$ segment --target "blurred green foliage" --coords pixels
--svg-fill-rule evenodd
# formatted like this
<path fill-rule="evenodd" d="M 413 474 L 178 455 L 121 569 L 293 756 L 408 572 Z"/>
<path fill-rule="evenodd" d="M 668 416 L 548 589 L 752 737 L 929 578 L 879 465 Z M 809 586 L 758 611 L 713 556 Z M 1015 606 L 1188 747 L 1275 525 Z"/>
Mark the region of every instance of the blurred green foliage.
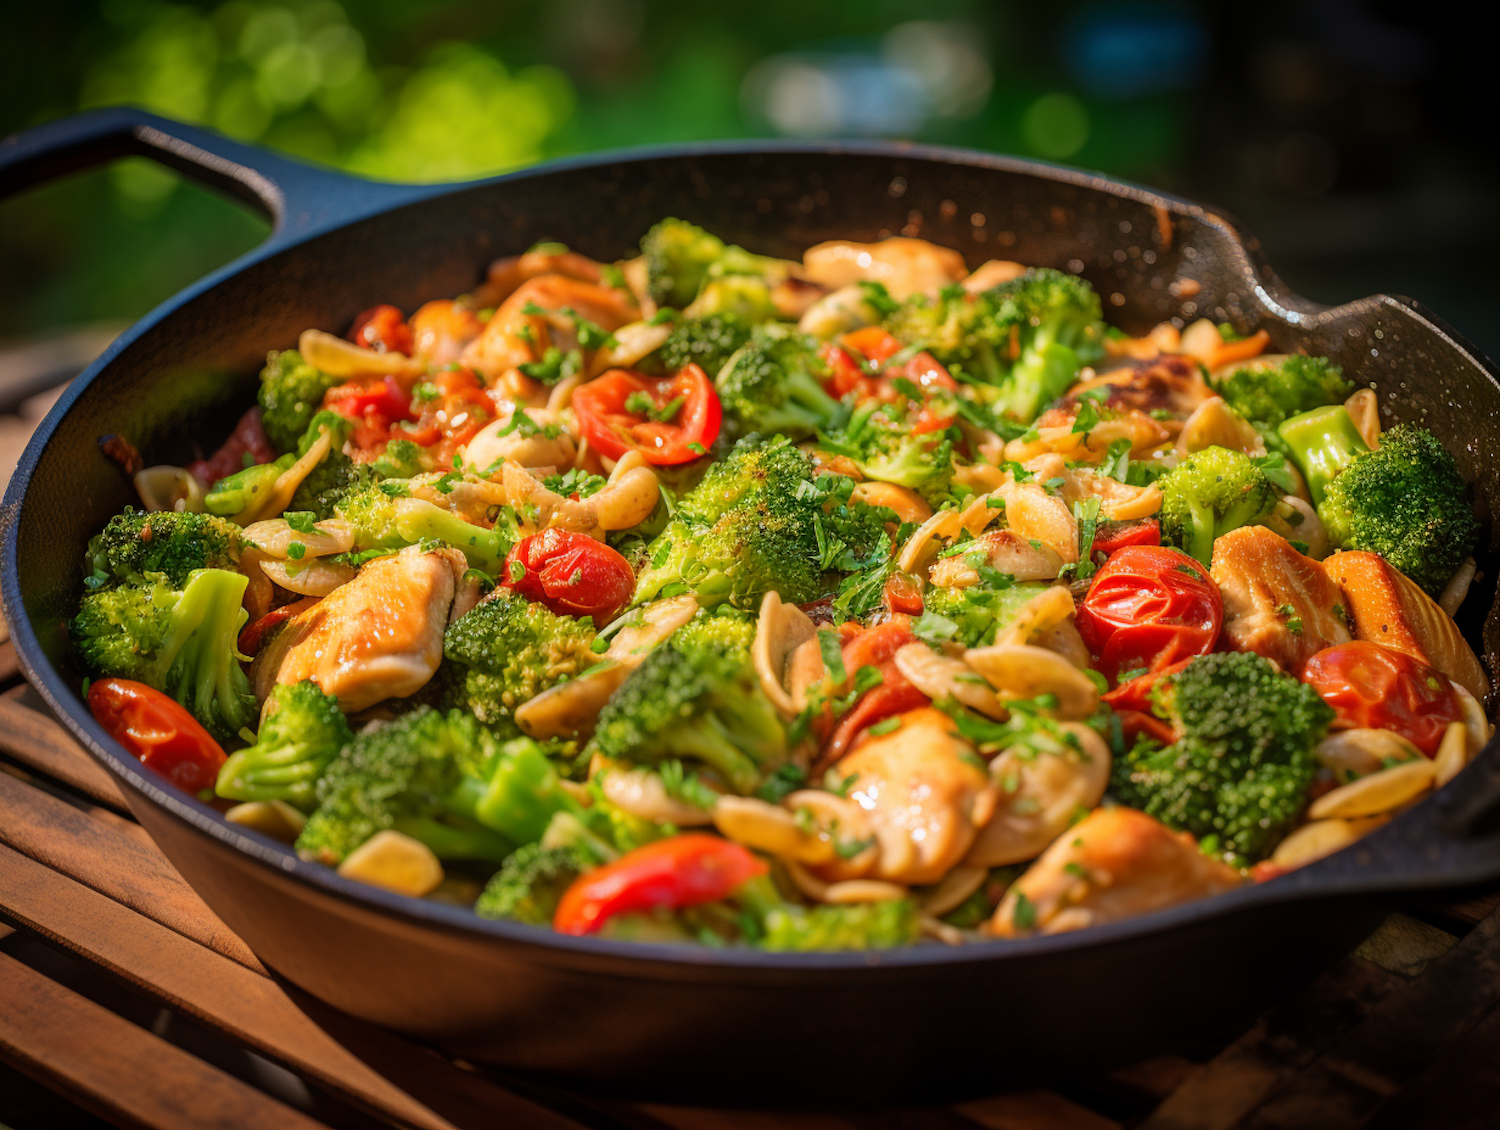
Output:
<path fill-rule="evenodd" d="M 485 176 L 558 155 L 629 145 L 783 133 L 894 136 L 1026 153 L 1169 184 L 1190 111 L 1184 92 L 1152 93 L 1122 101 L 1080 93 L 1056 50 L 1065 13 L 1005 0 L 724 0 L 709 7 L 680 0 L 329 0 L 53 0 L 8 14 L 12 41 L 39 48 L 15 53 L 0 72 L 0 134 L 91 107 L 130 103 L 309 159 L 379 178 L 436 181 Z M 194 278 L 255 245 L 265 224 L 145 160 L 128 160 L 0 204 L 0 337 L 49 325 L 138 316 Z"/>

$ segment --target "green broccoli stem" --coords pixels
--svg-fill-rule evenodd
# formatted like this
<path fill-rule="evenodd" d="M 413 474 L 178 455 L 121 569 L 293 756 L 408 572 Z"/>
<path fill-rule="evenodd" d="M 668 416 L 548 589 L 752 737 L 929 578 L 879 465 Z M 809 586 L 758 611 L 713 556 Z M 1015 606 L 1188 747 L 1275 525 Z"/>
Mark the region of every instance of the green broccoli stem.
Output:
<path fill-rule="evenodd" d="M 280 475 L 295 463 L 297 456 L 289 452 L 274 461 L 245 468 L 217 481 L 204 499 L 204 507 L 209 513 L 230 518 L 250 511 L 255 503 L 269 494 Z"/>
<path fill-rule="evenodd" d="M 1195 496 L 1188 499 L 1188 504 L 1190 515 L 1190 532 L 1189 543 L 1185 548 L 1192 557 L 1207 567 L 1211 561 L 1213 544 L 1216 538 L 1216 524 L 1214 510 Z"/>
<path fill-rule="evenodd" d="M 1349 464 L 1354 458 L 1370 451 L 1344 405 L 1334 405 L 1291 416 L 1277 428 L 1307 482 L 1315 506 L 1325 500 L 1328 486 Z"/>
<path fill-rule="evenodd" d="M 248 725 L 253 717 L 247 679 L 239 666 L 238 634 L 249 616 L 240 605 L 249 580 L 241 573 L 208 568 L 193 573 L 171 613 L 171 627 L 155 662 L 152 683 L 167 689 L 213 731 L 225 737 Z"/>
<path fill-rule="evenodd" d="M 300 743 L 289 743 L 272 752 L 255 746 L 231 754 L 220 769 L 216 791 L 219 796 L 239 801 L 283 801 L 306 812 L 315 805 L 315 786 L 325 767 L 323 760 L 308 759 L 306 747 Z"/>
<path fill-rule="evenodd" d="M 661 752 L 696 757 L 718 772 L 738 794 L 747 795 L 759 785 L 762 775 L 754 761 L 740 749 L 731 733 L 711 711 L 689 721 L 675 725 L 662 732 Z"/>
<path fill-rule="evenodd" d="M 497 575 L 511 546 L 509 538 L 501 531 L 475 525 L 425 500 L 406 498 L 399 501 L 396 507 L 395 532 L 407 544 L 415 544 L 425 539 L 440 540 L 464 553 L 469 565 L 492 575 Z"/>
<path fill-rule="evenodd" d="M 515 845 L 499 833 L 476 823 L 469 825 L 451 824 L 429 816 L 407 816 L 397 818 L 393 823 L 393 829 L 420 841 L 432 850 L 442 860 L 475 860 L 501 864 L 515 849 Z"/>
<path fill-rule="evenodd" d="M 496 762 L 487 786 L 468 778 L 462 787 L 466 799 L 473 798 L 472 814 L 479 822 L 519 844 L 539 841 L 558 812 L 582 813 L 581 807 L 561 786 L 559 775 L 542 750 L 529 739 L 519 739 L 508 743 Z"/>

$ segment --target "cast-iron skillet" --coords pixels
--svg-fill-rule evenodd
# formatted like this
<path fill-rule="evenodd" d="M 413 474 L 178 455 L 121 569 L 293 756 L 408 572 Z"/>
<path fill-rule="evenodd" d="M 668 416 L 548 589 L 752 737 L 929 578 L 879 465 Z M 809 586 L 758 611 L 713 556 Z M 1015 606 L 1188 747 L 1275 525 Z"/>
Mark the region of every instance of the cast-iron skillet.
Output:
<path fill-rule="evenodd" d="M 0 145 L 0 193 L 126 153 L 144 154 L 248 200 L 276 221 L 267 243 L 167 302 L 120 337 L 56 404 L 25 452 L 0 510 L 4 603 L 25 674 L 71 731 L 122 783 L 133 811 L 185 878 L 273 970 L 343 1010 L 475 1058 L 566 1084 L 621 1095 L 725 1104 L 934 1102 L 1130 1059 L 1242 1024 L 1280 990 L 1341 954 L 1371 928 L 1396 893 L 1500 881 L 1500 743 L 1493 742 L 1451 786 L 1351 849 L 1272 882 L 1102 928 L 1054 937 L 879 953 L 792 955 L 612 943 L 477 919 L 469 910 L 384 893 L 307 862 L 146 773 L 103 732 L 83 705 L 62 629 L 80 594 L 85 540 L 134 497 L 128 482 L 97 450 L 97 436 L 118 431 L 152 462 L 181 462 L 216 445 L 251 399 L 266 350 L 290 345 L 306 326 L 342 333 L 358 310 L 383 301 L 405 309 L 471 288 L 492 258 L 555 239 L 604 261 L 626 256 L 657 218 L 679 215 L 758 252 L 791 257 L 821 239 L 919 235 L 961 250 L 972 267 L 993 256 L 1081 272 L 1102 293 L 1109 319 L 1131 331 L 1202 315 L 1270 333 L 1274 350 L 1326 354 L 1379 390 L 1386 413 L 1434 428 L 1457 457 L 1489 530 L 1464 626 L 1495 667 L 1496 619 L 1482 623 L 1495 591 L 1500 480 L 1485 464 L 1500 425 L 1500 389 L 1494 365 L 1413 301 L 1379 295 L 1328 310 L 1288 293 L 1246 236 L 1202 206 L 1085 173 L 992 155 L 883 144 L 698 146 L 560 162 L 470 185 L 419 187 L 368 183 L 307 166 L 136 110 L 110 110 L 45 126 Z"/>

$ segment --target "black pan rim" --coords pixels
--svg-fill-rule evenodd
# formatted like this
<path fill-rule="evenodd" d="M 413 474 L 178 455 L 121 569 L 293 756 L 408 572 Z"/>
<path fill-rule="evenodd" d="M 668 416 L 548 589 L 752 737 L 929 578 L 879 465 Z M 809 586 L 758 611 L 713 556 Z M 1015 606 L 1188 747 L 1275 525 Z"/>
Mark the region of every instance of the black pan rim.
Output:
<path fill-rule="evenodd" d="M 41 453 L 69 409 L 135 340 L 186 304 L 246 268 L 376 214 L 452 194 L 583 168 L 698 157 L 802 154 L 896 158 L 1007 171 L 1106 192 L 1219 228 L 1238 250 L 1240 273 L 1268 316 L 1299 330 L 1367 304 L 1395 304 L 1427 322 L 1448 344 L 1498 381 L 1497 367 L 1449 327 L 1408 301 L 1381 294 L 1326 308 L 1278 287 L 1254 240 L 1220 212 L 1193 201 L 1105 175 L 1051 163 L 957 148 L 882 142 L 740 142 L 736 141 L 633 148 L 557 160 L 485 180 L 435 185 L 365 182 L 391 193 L 387 202 L 286 240 L 275 232 L 261 245 L 174 295 L 128 329 L 71 385 L 40 424 L 19 460 L 0 509 L 0 602 L 6 607 L 11 635 L 24 675 L 75 738 L 144 801 L 255 862 L 346 903 L 463 937 L 500 940 L 529 949 L 538 960 L 606 959 L 629 966 L 633 975 L 675 976 L 689 969 L 776 973 L 899 971 L 939 964 L 968 964 L 1084 950 L 1252 910 L 1257 906 L 1312 898 L 1373 896 L 1392 886 L 1377 872 L 1353 881 L 1333 863 L 1356 850 L 1352 848 L 1269 882 L 1086 930 L 1014 940 L 984 940 L 957 947 L 927 944 L 897 950 L 794 954 L 570 937 L 516 923 L 479 918 L 471 910 L 397 894 L 347 879 L 327 867 L 300 859 L 288 846 L 228 823 L 215 808 L 160 784 L 102 730 L 45 655 L 25 613 L 15 561 L 20 512 Z M 1425 803 L 1360 842 L 1367 845 L 1396 836 Z M 1427 803 L 1451 798 L 1464 773 Z M 1443 877 L 1431 876 L 1430 885 L 1443 885 Z"/>

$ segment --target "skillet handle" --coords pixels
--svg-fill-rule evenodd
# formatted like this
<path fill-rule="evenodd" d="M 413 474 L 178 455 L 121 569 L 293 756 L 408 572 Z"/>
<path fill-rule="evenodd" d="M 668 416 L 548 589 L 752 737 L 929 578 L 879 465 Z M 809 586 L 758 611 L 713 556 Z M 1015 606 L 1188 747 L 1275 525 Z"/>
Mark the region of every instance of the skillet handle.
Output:
<path fill-rule="evenodd" d="M 432 194 L 437 186 L 397 184 L 370 181 L 296 161 L 252 145 L 235 141 L 213 131 L 164 118 L 135 107 L 125 106 L 96 110 L 52 122 L 0 140 L 0 199 L 56 177 L 127 156 L 145 156 L 242 201 L 271 220 L 273 229 L 262 249 L 287 245 L 369 214 Z"/>

